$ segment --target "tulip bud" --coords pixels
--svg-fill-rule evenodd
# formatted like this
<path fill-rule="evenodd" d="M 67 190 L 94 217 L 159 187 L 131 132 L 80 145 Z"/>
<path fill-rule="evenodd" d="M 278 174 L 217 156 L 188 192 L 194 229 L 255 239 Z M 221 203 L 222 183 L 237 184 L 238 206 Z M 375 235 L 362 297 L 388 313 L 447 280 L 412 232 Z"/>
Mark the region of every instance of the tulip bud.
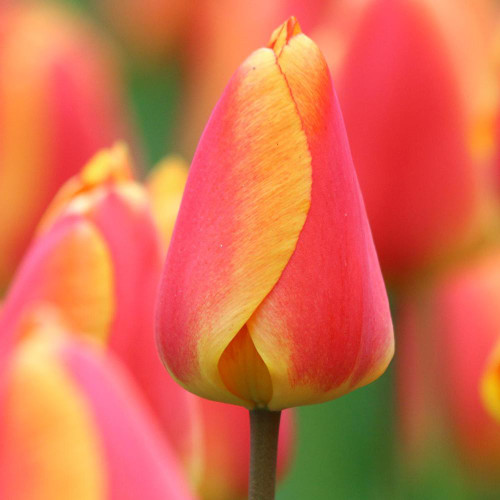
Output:
<path fill-rule="evenodd" d="M 187 389 L 206 398 L 253 408 L 262 407 L 272 410 L 329 400 L 370 382 L 382 374 L 393 354 L 393 337 L 388 302 L 351 158 L 340 111 L 325 61 L 316 45 L 302 33 L 293 17 L 274 32 L 268 48 L 257 49 L 236 71 L 208 122 L 193 161 L 165 266 L 158 305 L 157 332 L 161 354 L 172 375 Z"/>
<path fill-rule="evenodd" d="M 202 500 L 233 500 L 246 498 L 248 490 L 248 477 L 250 450 L 250 430 L 248 412 L 238 406 L 216 403 L 206 400 L 199 400 L 199 406 L 202 423 L 202 433 L 203 437 L 200 450 L 202 457 L 201 475 L 197 480 L 197 490 Z M 277 471 L 278 479 L 283 476 L 289 466 L 293 452 L 294 436 L 294 427 L 293 410 L 287 410 L 282 414 L 280 429 Z"/>
<path fill-rule="evenodd" d="M 47 5 L 43 3 L 9 6 L 2 11 L 0 36 L 0 196 L 2 203 L 0 218 L 0 289 L 6 284 L 26 247 L 42 213 L 61 184 L 80 169 L 96 150 L 124 136 L 129 135 L 121 86 L 118 80 L 115 57 L 105 41 L 82 21 L 59 7 Z"/>
<path fill-rule="evenodd" d="M 497 90 L 493 80 L 486 33 L 492 32 L 484 21 L 487 16 L 477 13 L 487 2 L 407 0 L 374 0 L 364 13 L 335 70 L 341 104 L 353 155 L 384 275 L 398 284 L 422 268 L 443 260 L 459 248 L 470 245 L 488 225 L 489 214 L 488 182 L 493 153 L 493 120 Z"/>
<path fill-rule="evenodd" d="M 125 147 L 118 144 L 114 149 L 101 151 L 79 174 L 62 187 L 43 219 L 38 234 L 13 283 L 0 317 L 0 329 L 7 334 L 0 343 L 13 342 L 17 326 L 26 308 L 42 302 L 47 302 L 58 308 L 73 331 L 96 340 L 104 347 L 108 347 L 121 359 L 133 375 L 157 414 L 174 448 L 188 464 L 193 460 L 196 430 L 193 397 L 174 383 L 165 371 L 158 356 L 154 340 L 154 310 L 157 288 L 160 277 L 163 251 L 157 230 L 152 217 L 147 191 L 133 180 L 130 168 L 131 163 Z"/>
<path fill-rule="evenodd" d="M 132 381 L 116 360 L 72 335 L 68 336 L 62 324 L 53 320 L 54 313 L 38 309 L 36 318 L 31 317 L 23 329 L 24 337 L 12 352 L 7 365 L 2 372 L 0 404 L 2 418 L 0 424 L 0 497 L 11 500 L 30 499 L 44 500 L 125 498 L 172 499 L 191 499 L 181 474 L 178 463 Z"/>

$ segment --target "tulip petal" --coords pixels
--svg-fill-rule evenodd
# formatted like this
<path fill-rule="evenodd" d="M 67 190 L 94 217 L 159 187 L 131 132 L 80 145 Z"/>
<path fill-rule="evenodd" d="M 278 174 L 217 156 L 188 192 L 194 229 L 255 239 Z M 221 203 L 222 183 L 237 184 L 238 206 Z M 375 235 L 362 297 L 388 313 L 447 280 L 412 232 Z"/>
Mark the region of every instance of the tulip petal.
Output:
<path fill-rule="evenodd" d="M 299 112 L 312 156 L 312 185 L 311 206 L 296 248 L 279 281 L 247 323 L 251 336 L 271 375 L 275 395 L 267 406 L 273 410 L 286 407 L 329 400 L 373 380 L 384 371 L 393 354 L 393 336 L 387 297 L 354 169 L 339 106 L 333 90 L 327 66 L 317 46 L 303 34 L 293 35 L 295 28 L 291 25 L 292 36 L 280 51 L 278 61 Z"/>
<path fill-rule="evenodd" d="M 1 411 L 0 486 L 1 497 L 12 499 L 65 500 L 69 498 L 80 500 L 118 500 L 144 498 L 160 500 L 164 498 L 184 500 L 191 498 L 179 467 L 159 428 L 132 381 L 116 360 L 73 334 L 68 335 L 64 325 L 43 323 L 45 316 L 19 345 L 12 357 L 2 382 L 5 389 L 0 398 Z"/>
<path fill-rule="evenodd" d="M 311 192 L 311 156 L 299 114 L 286 80 L 277 63 L 275 53 L 269 49 L 260 49 L 253 53 L 235 73 L 213 113 L 201 140 L 192 165 L 166 264 L 158 311 L 163 357 L 175 378 L 199 395 L 247 405 L 238 398 L 231 398 L 218 373 L 218 362 L 223 352 L 278 280 L 294 250 L 309 209 Z"/>
<path fill-rule="evenodd" d="M 54 350 L 46 343 L 38 340 L 28 339 L 17 349 L 6 372 L 8 379 L 7 391 L 1 402 L 2 407 L 0 461 L 0 498 L 16 499 L 61 500 L 69 498 L 77 500 L 97 500 L 106 498 L 105 464 L 101 447 L 96 434 L 92 415 L 85 401 L 64 368 L 57 360 Z"/>
<path fill-rule="evenodd" d="M 61 351 L 61 357 L 73 379 L 87 399 L 100 435 L 107 467 L 110 498 L 115 500 L 143 498 L 160 500 L 167 498 L 174 500 L 186 500 L 191 498 L 184 483 L 180 466 L 166 442 L 155 420 L 128 375 L 112 357 L 98 355 L 89 349 L 84 349 L 77 343 L 67 343 Z"/>
<path fill-rule="evenodd" d="M 80 216 L 71 215 L 61 219 L 46 233 L 37 240 L 24 260 L 3 308 L 0 323 L 1 338 L 0 345 L 9 345 L 23 313 L 33 303 L 49 303 L 60 308 L 64 312 L 65 318 L 71 326 L 90 337 L 105 341 L 107 337 L 114 307 L 113 290 L 113 280 L 110 256 L 103 240 L 95 226 Z M 94 314 L 87 314 L 90 309 Z"/>

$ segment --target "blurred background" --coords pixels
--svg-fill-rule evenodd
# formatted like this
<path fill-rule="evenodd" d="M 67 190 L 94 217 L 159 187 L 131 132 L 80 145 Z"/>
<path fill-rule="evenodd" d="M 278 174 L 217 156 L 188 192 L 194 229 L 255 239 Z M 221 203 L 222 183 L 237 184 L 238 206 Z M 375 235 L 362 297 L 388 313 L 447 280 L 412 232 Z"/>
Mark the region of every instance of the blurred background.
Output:
<path fill-rule="evenodd" d="M 63 182 L 76 173 L 101 148 L 111 146 L 117 139 L 128 141 L 138 178 L 142 178 L 167 155 L 179 155 L 176 161 L 189 163 L 209 115 L 232 73 L 253 50 L 266 45 L 272 30 L 293 13 L 306 34 L 319 45 L 329 65 L 344 116 L 352 152 L 391 301 L 396 338 L 396 355 L 387 373 L 372 384 L 327 404 L 298 409 L 294 459 L 278 490 L 278 499 L 326 498 L 365 499 L 479 499 L 500 498 L 500 424 L 493 409 L 500 390 L 483 388 L 485 373 L 500 377 L 494 350 L 500 338 L 500 172 L 498 111 L 499 105 L 500 20 L 497 2 L 490 0 L 274 0 L 41 0 L 37 1 L 5 0 L 0 1 L 0 214 L 0 290 L 6 291 L 44 210 Z"/>

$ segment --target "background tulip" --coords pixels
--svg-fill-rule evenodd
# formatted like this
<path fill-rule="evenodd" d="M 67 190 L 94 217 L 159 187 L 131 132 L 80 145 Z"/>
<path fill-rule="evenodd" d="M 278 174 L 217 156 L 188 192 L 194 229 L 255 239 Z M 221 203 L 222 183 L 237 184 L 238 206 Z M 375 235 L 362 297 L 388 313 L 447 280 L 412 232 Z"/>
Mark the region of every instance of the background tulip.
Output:
<path fill-rule="evenodd" d="M 412 309 L 412 316 L 407 315 L 399 324 L 401 335 L 398 364 L 400 392 L 405 398 L 399 398 L 406 438 L 410 438 L 411 450 L 435 450 L 435 439 L 442 443 L 443 436 L 451 438 L 454 451 L 468 470 L 471 477 L 494 479 L 500 462 L 500 426 L 487 412 L 482 403 L 480 395 L 481 380 L 489 358 L 500 335 L 500 254 L 497 249 L 477 257 L 437 280 L 436 284 L 429 290 L 421 292 L 420 298 L 405 310 Z M 418 460 L 427 460 L 429 455 L 422 455 Z"/>
<path fill-rule="evenodd" d="M 365 9 L 345 52 L 334 71 L 337 77 L 339 95 L 354 159 L 382 267 L 387 277 L 399 284 L 432 262 L 449 256 L 458 246 L 467 244 L 478 235 L 485 220 L 491 197 L 489 182 L 494 154 L 492 136 L 498 89 L 492 73 L 491 32 L 485 2 L 472 2 L 375 0 Z"/>
<path fill-rule="evenodd" d="M 119 145 L 113 149 L 100 152 L 78 175 L 63 186 L 45 215 L 40 230 L 15 279 L 5 302 L 0 320 L 3 342 L 12 341 L 23 313 L 30 305 L 45 302 L 52 304 L 61 311 L 72 330 L 96 340 L 114 352 L 130 370 L 157 414 L 173 446 L 189 467 L 194 459 L 196 427 L 192 396 L 177 386 L 166 373 L 156 352 L 153 329 L 155 296 L 161 270 L 162 248 L 152 216 L 146 190 L 132 179 L 127 151 Z"/>
<path fill-rule="evenodd" d="M 191 169 L 165 266 L 158 311 L 159 343 L 163 359 L 176 379 L 188 389 L 209 399 L 274 410 L 331 399 L 373 380 L 385 369 L 393 352 L 392 329 L 387 299 L 354 171 L 340 113 L 325 62 L 315 44 L 305 36 L 293 18 L 274 32 L 269 48 L 256 50 L 236 71 L 212 115 L 197 150 Z"/>
<path fill-rule="evenodd" d="M 0 194 L 3 209 L 0 214 L 0 289 L 5 286 L 28 243 L 39 218 L 60 185 L 73 174 L 101 147 L 129 134 L 128 118 L 114 53 L 98 32 L 62 8 L 41 3 L 13 4 L 2 11 L 0 38 Z"/>
<path fill-rule="evenodd" d="M 2 374 L 0 438 L 2 445 L 0 449 L 0 494 L 2 498 L 16 499 L 61 500 L 69 498 L 92 500 L 111 498 L 120 498 L 183 499 L 190 498 L 176 459 L 164 440 L 160 430 L 131 380 L 116 361 L 74 335 L 67 336 L 63 326 L 54 320 L 55 312 L 39 309 L 24 320 L 23 337 L 10 356 L 8 365 Z"/>

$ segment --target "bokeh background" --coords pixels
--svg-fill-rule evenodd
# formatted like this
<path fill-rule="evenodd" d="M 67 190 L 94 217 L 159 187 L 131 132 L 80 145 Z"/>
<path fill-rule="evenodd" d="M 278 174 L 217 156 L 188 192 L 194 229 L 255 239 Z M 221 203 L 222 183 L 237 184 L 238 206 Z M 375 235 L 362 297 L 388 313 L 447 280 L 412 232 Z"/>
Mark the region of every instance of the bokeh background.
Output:
<path fill-rule="evenodd" d="M 475 270 L 500 250 L 497 141 L 498 67 L 500 28 L 496 2 L 456 0 L 325 0 L 321 1 L 155 0 L 39 0 L 41 4 L 55 4 L 88 25 L 90 36 L 104 41 L 106 54 L 115 66 L 123 96 L 112 105 L 123 106 L 122 137 L 97 131 L 95 149 L 123 137 L 131 142 L 132 152 L 144 175 L 167 154 L 180 154 L 189 163 L 208 116 L 230 75 L 251 51 L 266 44 L 272 30 L 291 14 L 296 15 L 304 32 L 316 40 L 329 62 L 344 114 L 351 145 L 390 296 L 396 332 L 396 357 L 381 379 L 334 402 L 298 409 L 297 441 L 292 468 L 278 489 L 278 499 L 328 498 L 351 499 L 489 499 L 500 498 L 500 424 L 487 414 L 479 398 L 481 370 L 500 335 L 500 265 L 493 259 L 485 264 L 486 270 L 478 277 Z M 98 89 L 95 93 L 108 102 L 118 98 Z M 485 275 L 488 301 L 481 300 Z M 81 148 L 82 165 L 90 155 Z M 84 68 L 75 77 L 86 81 Z M 471 393 L 472 397 L 453 397 Z"/>

